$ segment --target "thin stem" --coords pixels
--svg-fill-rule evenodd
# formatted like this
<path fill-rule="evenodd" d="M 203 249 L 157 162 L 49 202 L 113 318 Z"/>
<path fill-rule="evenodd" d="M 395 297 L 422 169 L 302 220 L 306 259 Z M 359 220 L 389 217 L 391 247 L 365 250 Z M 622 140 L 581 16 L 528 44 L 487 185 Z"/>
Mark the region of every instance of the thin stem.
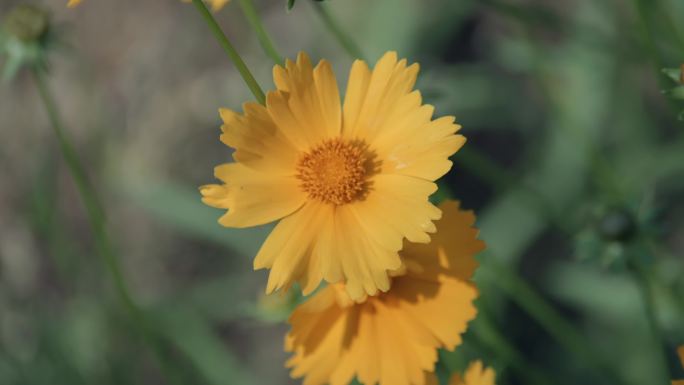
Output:
<path fill-rule="evenodd" d="M 327 28 L 334 36 L 341 46 L 353 57 L 359 59 L 365 59 L 362 51 L 354 41 L 340 26 L 338 22 L 328 10 L 326 5 L 322 3 L 314 3 L 313 6 Z"/>
<path fill-rule="evenodd" d="M 554 309 L 532 286 L 509 269 L 499 265 L 491 256 L 484 265 L 489 269 L 493 277 L 490 281 L 497 285 L 510 296 L 511 300 L 515 302 L 531 316 L 561 345 L 567 350 L 572 352 L 588 366 L 597 368 L 604 377 L 614 384 L 622 383 L 619 373 L 606 361 L 601 353 L 596 351 L 591 343 L 569 322 Z"/>
<path fill-rule="evenodd" d="M 265 104 L 265 96 L 263 91 L 250 71 L 217 22 L 202 0 L 193 0 L 193 3 L 207 24 L 213 34 L 234 64 L 252 93 L 259 103 Z"/>
<path fill-rule="evenodd" d="M 92 229 L 96 247 L 111 277 L 117 294 L 133 322 L 146 341 L 154 350 L 167 377 L 172 383 L 176 383 L 175 378 L 168 373 L 171 366 L 167 361 L 165 353 L 152 331 L 142 310 L 137 306 L 129 292 L 122 273 L 118 258 L 110 241 L 105 225 L 105 214 L 95 191 L 88 181 L 86 172 L 64 130 L 59 115 L 55 101 L 49 90 L 45 76 L 40 69 L 34 68 L 32 72 L 40 95 L 52 127 L 57 138 L 60 150 L 65 160 L 86 209 L 86 213 Z"/>
<path fill-rule="evenodd" d="M 240 6 L 245 16 L 256 35 L 265 53 L 277 64 L 282 64 L 283 62 L 282 55 L 280 55 L 268 33 L 265 29 L 261 20 L 254 6 L 253 0 L 240 0 Z"/>
<path fill-rule="evenodd" d="M 664 342 L 663 333 L 659 325 L 657 318 L 656 307 L 654 301 L 654 296 L 648 278 L 647 273 L 643 268 L 632 262 L 628 265 L 634 281 L 638 288 L 643 302 L 645 316 L 654 346 L 657 352 L 657 359 L 659 363 L 660 371 L 659 377 L 662 379 L 656 383 L 668 383 L 670 378 L 668 360 L 668 348 Z"/>

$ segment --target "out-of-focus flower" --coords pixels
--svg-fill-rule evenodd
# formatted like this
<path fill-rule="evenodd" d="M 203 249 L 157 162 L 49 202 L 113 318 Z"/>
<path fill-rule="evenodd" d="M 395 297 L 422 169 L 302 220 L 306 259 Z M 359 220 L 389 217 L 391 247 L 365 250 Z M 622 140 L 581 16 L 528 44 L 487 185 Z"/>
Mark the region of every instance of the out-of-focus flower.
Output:
<path fill-rule="evenodd" d="M 441 211 L 427 200 L 437 188 L 434 182 L 451 168 L 449 157 L 463 145 L 465 138 L 455 134 L 459 127 L 451 116 L 432 120 L 434 106 L 422 104 L 421 93 L 412 90 L 418 74 L 418 64 L 408 65 L 405 59 L 399 61 L 395 52 L 388 52 L 378 62 L 372 71 L 365 62 L 358 60 L 353 63 L 343 106 L 331 64 L 323 59 L 314 69 L 307 54 L 300 53 L 296 62 L 287 60 L 285 67 L 275 66 L 273 72 L 277 90 L 268 93 L 265 106 L 252 102 L 243 104 L 243 115 L 224 108 L 220 112 L 223 122 L 221 141 L 235 149 L 233 156 L 235 162 L 218 166 L 214 175 L 225 184 L 200 187 L 205 204 L 229 210 L 218 222 L 226 227 L 251 227 L 282 219 L 262 246 L 254 262 L 255 269 L 271 268 L 266 292 L 290 287 L 297 280 L 306 294 L 311 293 L 322 280 L 333 283 L 342 282 L 353 299 L 389 290 L 390 282 L 388 272 L 402 267 L 399 255 L 403 239 L 427 244 L 435 227 L 432 221 L 441 218 Z"/>
<path fill-rule="evenodd" d="M 230 0 L 204 0 L 206 4 L 207 2 L 211 7 L 213 11 L 218 11 L 222 9 L 226 4 L 230 2 Z M 71 7 L 69 8 L 75 7 L 80 4 L 83 0 L 69 0 L 68 4 L 67 2 L 67 7 Z M 193 0 L 181 0 L 186 3 L 189 3 Z"/>
<path fill-rule="evenodd" d="M 226 5 L 231 1 L 229 0 L 204 0 L 204 2 L 210 5 L 212 10 L 212 11 L 216 12 L 219 11 Z M 190 3 L 193 1 L 191 0 L 182 0 L 183 2 Z"/>
<path fill-rule="evenodd" d="M 485 368 L 481 361 L 475 361 L 470 364 L 462 378 L 460 374 L 454 374 L 450 380 L 449 385 L 495 385 L 495 380 L 496 374 L 492 368 Z"/>
<path fill-rule="evenodd" d="M 681 364 L 684 369 L 684 345 L 678 348 L 678 353 L 681 363 Z M 684 380 L 673 380 L 672 383 L 672 385 L 684 385 Z"/>
<path fill-rule="evenodd" d="M 472 212 L 461 211 L 457 202 L 443 203 L 444 216 L 437 224 L 438 230 L 430 244 L 407 244 L 402 253 L 404 268 L 393 278 L 392 287 L 389 291 L 367 299 L 361 303 L 352 301 L 341 284 L 330 285 L 320 291 L 294 311 L 290 319 L 292 329 L 286 339 L 286 350 L 295 354 L 287 363 L 294 378 L 304 377 L 304 385 L 346 385 L 355 377 L 363 384 L 398 385 L 423 385 L 429 383 L 437 357 L 437 349 L 442 348 L 452 350 L 462 342 L 461 335 L 466 330 L 468 322 L 475 318 L 477 311 L 473 304 L 478 294 L 470 279 L 478 265 L 473 256 L 484 248 L 484 243 L 477 239 L 477 229 L 473 228 L 475 217 Z"/>
<path fill-rule="evenodd" d="M 23 4 L 15 7 L 6 16 L 0 28 L 0 55 L 6 57 L 2 70 L 2 78 L 6 80 L 10 79 L 23 67 L 46 67 L 47 54 L 54 44 L 55 36 L 51 34 L 49 13 L 45 10 L 36 6 Z"/>

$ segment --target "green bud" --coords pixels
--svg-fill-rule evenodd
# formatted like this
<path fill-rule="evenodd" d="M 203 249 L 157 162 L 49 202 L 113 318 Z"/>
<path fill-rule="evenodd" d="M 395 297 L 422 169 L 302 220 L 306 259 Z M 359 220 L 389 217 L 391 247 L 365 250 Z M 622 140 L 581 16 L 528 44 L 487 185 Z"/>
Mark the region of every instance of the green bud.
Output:
<path fill-rule="evenodd" d="M 10 11 L 4 21 L 4 28 L 9 35 L 17 38 L 22 41 L 26 42 L 39 40 L 44 36 L 48 29 L 49 21 L 49 14 L 44 10 L 35 6 L 23 4 L 17 6 Z"/>
<path fill-rule="evenodd" d="M 622 209 L 612 209 L 605 214 L 601 219 L 599 223 L 599 232 L 604 239 L 612 241 L 626 242 L 632 239 L 636 232 L 637 227 L 635 220 L 629 211 Z"/>

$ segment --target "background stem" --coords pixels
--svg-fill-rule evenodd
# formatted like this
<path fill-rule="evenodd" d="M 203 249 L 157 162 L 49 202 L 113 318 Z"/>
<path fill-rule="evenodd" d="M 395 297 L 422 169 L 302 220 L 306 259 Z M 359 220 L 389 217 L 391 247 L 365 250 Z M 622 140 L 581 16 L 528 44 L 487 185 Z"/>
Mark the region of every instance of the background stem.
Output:
<path fill-rule="evenodd" d="M 654 297 L 648 277 L 647 271 L 632 261 L 629 265 L 629 269 L 634 281 L 638 288 L 643 303 L 644 313 L 657 355 L 656 359 L 658 360 L 660 370 L 660 374 L 655 377 L 661 379 L 655 383 L 669 383 L 670 379 L 668 360 L 669 350 L 664 342 L 663 333 L 658 323 Z"/>
<path fill-rule="evenodd" d="M 242 10 L 245 16 L 257 37 L 261 46 L 267 55 L 277 64 L 282 64 L 283 62 L 282 55 L 280 55 L 268 33 L 267 33 L 259 16 L 254 6 L 253 0 L 240 0 L 239 2 Z"/>
<path fill-rule="evenodd" d="M 131 296 L 124 280 L 118 257 L 113 248 L 106 229 L 104 211 L 95 191 L 89 182 L 85 170 L 63 128 L 54 98 L 49 90 L 44 73 L 40 69 L 34 68 L 32 72 L 35 82 L 63 156 L 85 207 L 87 216 L 92 229 L 97 251 L 101 257 L 112 280 L 117 294 L 130 318 L 144 339 L 155 352 L 161 366 L 162 372 L 171 383 L 178 384 L 176 376 L 172 375 L 171 365 L 159 340 L 153 332 L 143 312 L 136 304 Z"/>
<path fill-rule="evenodd" d="M 313 3 L 312 5 L 329 31 L 330 31 L 339 43 L 350 55 L 356 59 L 361 59 L 366 60 L 359 46 L 355 42 L 340 26 L 338 22 L 328 10 L 326 5 L 322 3 Z"/>
<path fill-rule="evenodd" d="M 213 34 L 236 67 L 245 82 L 252 93 L 259 103 L 265 104 L 265 94 L 255 79 L 247 66 L 229 40 L 211 13 L 202 0 L 193 0 L 193 3 L 209 27 Z"/>

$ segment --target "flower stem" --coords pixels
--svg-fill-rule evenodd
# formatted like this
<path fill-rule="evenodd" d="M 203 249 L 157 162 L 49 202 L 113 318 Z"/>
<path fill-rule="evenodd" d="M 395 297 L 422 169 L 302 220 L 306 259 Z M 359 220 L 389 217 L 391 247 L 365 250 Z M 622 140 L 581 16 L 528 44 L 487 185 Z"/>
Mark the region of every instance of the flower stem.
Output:
<path fill-rule="evenodd" d="M 364 59 L 364 55 L 359 47 L 349 35 L 342 29 L 337 21 L 328 10 L 326 4 L 320 3 L 312 3 L 313 6 L 327 28 L 334 36 L 341 46 L 353 57 L 359 59 Z"/>
<path fill-rule="evenodd" d="M 497 285 L 509 295 L 511 299 L 515 302 L 539 323 L 549 334 L 554 339 L 567 350 L 573 353 L 584 362 L 587 366 L 596 368 L 601 374 L 613 384 L 623 383 L 619 374 L 605 359 L 603 355 L 595 350 L 590 342 L 584 338 L 580 332 L 551 306 L 532 286 L 512 271 L 500 265 L 490 256 L 483 265 L 492 275 L 491 282 Z"/>
<path fill-rule="evenodd" d="M 265 104 L 265 94 L 250 71 L 213 16 L 202 0 L 193 0 L 193 3 L 207 24 L 213 34 L 234 64 L 250 90 L 259 103 Z"/>
<path fill-rule="evenodd" d="M 660 378 L 659 383 L 667 384 L 670 379 L 668 361 L 668 348 L 664 342 L 663 333 L 659 325 L 656 314 L 656 307 L 654 301 L 654 297 L 648 277 L 648 273 L 634 262 L 629 262 L 629 270 L 633 279 L 639 290 L 643 304 L 646 319 L 651 336 L 654 342 L 654 346 L 657 352 L 657 357 L 660 374 L 655 378 Z"/>
<path fill-rule="evenodd" d="M 105 216 L 103 208 L 94 189 L 88 181 L 87 174 L 74 149 L 66 135 L 61 122 L 55 101 L 49 90 L 44 73 L 39 68 L 33 68 L 32 73 L 50 122 L 58 141 L 59 147 L 85 206 L 88 219 L 93 230 L 94 241 L 99 255 L 101 256 L 114 284 L 115 289 L 125 309 L 142 336 L 155 352 L 165 374 L 171 383 L 177 383 L 176 377 L 169 374 L 171 366 L 158 339 L 154 334 L 143 312 L 135 303 L 126 285 L 117 256 L 112 245 L 105 226 Z"/>
<path fill-rule="evenodd" d="M 240 0 L 241 9 L 256 35 L 265 53 L 277 64 L 282 64 L 283 62 L 282 55 L 280 55 L 268 33 L 265 29 L 261 20 L 255 8 L 252 0 Z"/>

